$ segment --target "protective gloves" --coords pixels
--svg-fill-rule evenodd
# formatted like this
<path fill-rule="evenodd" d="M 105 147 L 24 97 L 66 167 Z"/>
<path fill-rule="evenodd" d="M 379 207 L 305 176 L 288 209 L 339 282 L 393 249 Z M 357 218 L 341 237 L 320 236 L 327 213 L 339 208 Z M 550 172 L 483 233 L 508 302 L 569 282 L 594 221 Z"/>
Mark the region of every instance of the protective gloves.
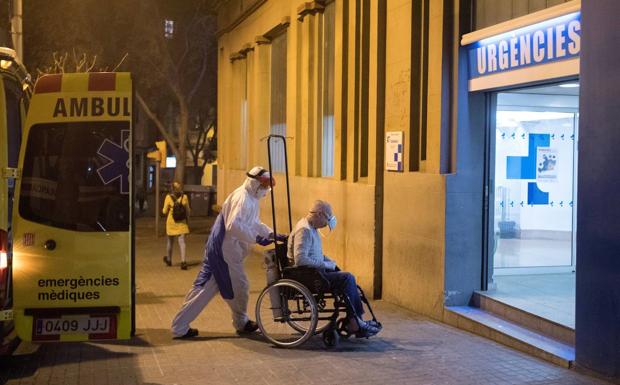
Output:
<path fill-rule="evenodd" d="M 256 238 L 256 243 L 262 246 L 267 246 L 273 243 L 273 239 L 265 238 L 259 235 Z"/>
<path fill-rule="evenodd" d="M 286 242 L 288 238 L 289 237 L 285 234 L 276 234 L 275 236 L 275 240 L 279 242 Z"/>

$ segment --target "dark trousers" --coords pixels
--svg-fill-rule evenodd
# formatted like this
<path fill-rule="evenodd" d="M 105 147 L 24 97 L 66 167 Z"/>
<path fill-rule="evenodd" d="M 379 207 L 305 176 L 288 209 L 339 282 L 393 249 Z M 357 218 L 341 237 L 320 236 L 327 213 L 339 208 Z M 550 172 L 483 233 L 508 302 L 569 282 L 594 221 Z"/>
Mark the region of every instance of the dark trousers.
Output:
<path fill-rule="evenodd" d="M 350 314 L 349 310 L 346 311 L 349 317 L 356 315 L 361 318 L 364 313 L 364 309 L 356 283 L 355 278 L 351 273 L 339 271 L 325 271 L 324 275 L 330 283 L 332 290 L 337 291 L 335 292 L 346 294 L 350 301 L 352 307 L 355 314 Z"/>

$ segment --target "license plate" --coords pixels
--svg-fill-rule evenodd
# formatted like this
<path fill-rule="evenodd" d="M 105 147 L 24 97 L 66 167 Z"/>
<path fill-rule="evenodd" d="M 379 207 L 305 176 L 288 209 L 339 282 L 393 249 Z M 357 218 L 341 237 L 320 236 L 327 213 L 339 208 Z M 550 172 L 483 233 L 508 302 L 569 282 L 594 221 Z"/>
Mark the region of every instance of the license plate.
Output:
<path fill-rule="evenodd" d="M 58 318 L 39 318 L 35 320 L 34 336 L 40 336 L 42 337 L 49 336 L 79 334 L 109 334 L 114 331 L 113 328 L 112 316 L 99 316 L 77 315 L 75 316 L 65 316 Z"/>

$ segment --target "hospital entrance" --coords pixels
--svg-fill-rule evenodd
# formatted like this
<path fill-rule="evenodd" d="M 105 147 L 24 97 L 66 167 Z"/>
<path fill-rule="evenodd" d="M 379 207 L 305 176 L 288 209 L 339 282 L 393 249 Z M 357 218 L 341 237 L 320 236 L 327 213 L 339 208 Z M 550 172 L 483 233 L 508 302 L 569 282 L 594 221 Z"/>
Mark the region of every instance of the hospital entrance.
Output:
<path fill-rule="evenodd" d="M 488 267 L 490 271 L 487 295 L 496 300 L 526 312 L 572 329 L 575 325 L 576 218 L 577 209 L 577 152 L 579 107 L 579 81 L 574 81 L 502 91 L 491 95 L 491 108 L 488 143 L 488 184 L 489 188 L 488 215 Z"/>

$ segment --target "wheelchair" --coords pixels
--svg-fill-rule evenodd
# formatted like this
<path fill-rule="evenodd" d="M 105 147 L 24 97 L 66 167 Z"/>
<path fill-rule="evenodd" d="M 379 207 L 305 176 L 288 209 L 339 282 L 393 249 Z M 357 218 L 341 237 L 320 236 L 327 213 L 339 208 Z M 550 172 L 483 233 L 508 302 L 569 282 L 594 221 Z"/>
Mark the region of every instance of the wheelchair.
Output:
<path fill-rule="evenodd" d="M 261 291 L 256 304 L 256 321 L 264 337 L 277 347 L 290 348 L 300 346 L 314 335 L 321 334 L 325 346 L 329 348 L 337 346 L 341 338 L 348 339 L 351 335 L 347 330 L 348 320 L 346 316 L 339 318 L 342 311 L 353 312 L 350 301 L 345 294 L 332 290 L 329 282 L 317 268 L 291 266 L 287 256 L 287 242 L 275 241 L 275 248 L 267 254 L 266 262 L 268 266 L 268 286 Z M 289 233 L 292 231 L 291 211 L 286 137 L 274 133 L 260 140 L 266 139 L 270 175 L 273 176 L 272 155 L 280 150 L 271 146 L 273 141 L 280 142 L 284 163 L 284 172 L 286 179 L 286 189 Z M 358 286 L 362 302 L 370 312 L 375 326 L 381 327 L 362 289 Z M 271 190 L 271 199 L 273 230 L 276 234 L 276 204 L 273 190 Z"/>
<path fill-rule="evenodd" d="M 291 267 L 287 256 L 286 243 L 276 243 L 276 248 L 266 254 L 266 263 L 271 263 L 272 276 L 267 279 L 273 281 L 260 293 L 256 305 L 256 321 L 264 337 L 276 346 L 284 348 L 292 348 L 300 346 L 314 335 L 321 334 L 323 342 L 329 349 L 337 346 L 341 338 L 346 339 L 352 335 L 347 331 L 348 319 L 345 311 L 352 311 L 352 306 L 347 296 L 332 289 L 328 280 L 324 277 L 319 269 L 308 267 Z M 358 286 L 363 304 L 367 307 L 372 316 L 372 322 L 381 327 L 362 289 Z M 339 318 L 342 311 L 346 314 Z"/>

